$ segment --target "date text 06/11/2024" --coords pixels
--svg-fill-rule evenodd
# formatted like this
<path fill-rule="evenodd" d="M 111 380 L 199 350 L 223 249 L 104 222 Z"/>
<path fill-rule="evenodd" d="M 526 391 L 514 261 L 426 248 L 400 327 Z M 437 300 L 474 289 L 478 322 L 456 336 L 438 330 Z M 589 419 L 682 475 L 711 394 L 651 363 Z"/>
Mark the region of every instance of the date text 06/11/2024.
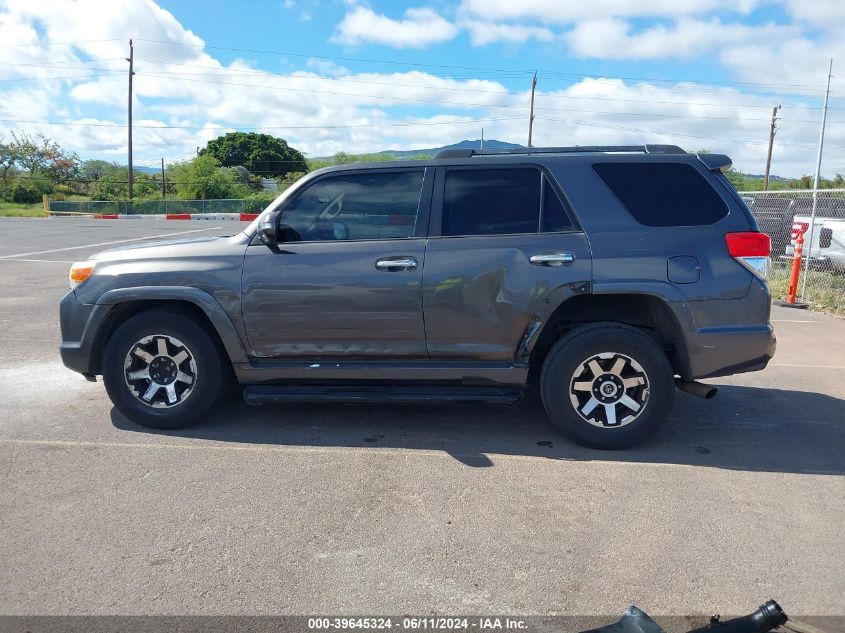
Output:
<path fill-rule="evenodd" d="M 386 630 L 393 629 L 414 631 L 415 630 L 468 630 L 473 629 L 483 631 L 506 630 L 521 630 L 526 628 L 526 624 L 522 619 L 494 617 L 479 617 L 475 618 L 459 617 L 416 617 L 406 616 L 401 618 L 381 617 L 313 617 L 308 619 L 308 630 L 351 630 L 355 629 L 372 630 Z"/>

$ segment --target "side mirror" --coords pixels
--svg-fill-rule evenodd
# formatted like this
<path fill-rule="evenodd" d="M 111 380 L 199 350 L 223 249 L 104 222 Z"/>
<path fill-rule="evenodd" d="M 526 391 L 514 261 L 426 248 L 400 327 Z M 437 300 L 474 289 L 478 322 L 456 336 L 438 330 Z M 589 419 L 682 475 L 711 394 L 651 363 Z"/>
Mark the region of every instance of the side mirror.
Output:
<path fill-rule="evenodd" d="M 276 229 L 277 219 L 276 213 L 269 213 L 260 220 L 257 229 L 257 233 L 262 242 L 266 245 L 271 246 L 276 245 L 278 242 L 277 227 Z"/>

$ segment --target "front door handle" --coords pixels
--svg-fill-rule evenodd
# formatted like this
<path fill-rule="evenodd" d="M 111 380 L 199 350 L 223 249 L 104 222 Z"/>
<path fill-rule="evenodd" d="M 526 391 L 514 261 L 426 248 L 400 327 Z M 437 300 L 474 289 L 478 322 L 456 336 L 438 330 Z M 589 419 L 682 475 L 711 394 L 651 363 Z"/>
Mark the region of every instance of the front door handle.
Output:
<path fill-rule="evenodd" d="M 393 257 L 383 258 L 376 261 L 375 266 L 378 270 L 393 272 L 404 271 L 411 271 L 416 270 L 418 263 L 416 258 L 403 256 L 399 257 Z"/>
<path fill-rule="evenodd" d="M 532 265 L 543 266 L 559 266 L 572 264 L 575 260 L 575 255 L 571 252 L 560 252 L 558 253 L 548 253 L 531 256 L 529 260 Z"/>

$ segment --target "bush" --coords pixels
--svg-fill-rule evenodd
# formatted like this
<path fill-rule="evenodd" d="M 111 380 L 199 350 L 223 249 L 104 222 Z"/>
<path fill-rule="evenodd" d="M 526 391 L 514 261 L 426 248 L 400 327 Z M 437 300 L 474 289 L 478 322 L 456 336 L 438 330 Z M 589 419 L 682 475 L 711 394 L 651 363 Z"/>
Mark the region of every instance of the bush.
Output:
<path fill-rule="evenodd" d="M 277 198 L 280 192 L 262 192 L 264 191 L 251 194 L 245 198 L 244 207 L 244 212 L 249 213 L 259 213 L 265 209 L 271 202 Z"/>
<path fill-rule="evenodd" d="M 42 197 L 42 192 L 31 182 L 23 180 L 17 180 L 11 184 L 8 190 L 8 197 L 12 202 L 26 204 L 32 204 L 41 201 Z"/>
<path fill-rule="evenodd" d="M 221 168 L 219 161 L 209 154 L 203 154 L 188 162 L 171 165 L 169 181 L 179 198 L 192 200 L 205 199 L 243 198 L 249 194 L 249 188 L 238 181 L 234 173 L 230 170 Z"/>

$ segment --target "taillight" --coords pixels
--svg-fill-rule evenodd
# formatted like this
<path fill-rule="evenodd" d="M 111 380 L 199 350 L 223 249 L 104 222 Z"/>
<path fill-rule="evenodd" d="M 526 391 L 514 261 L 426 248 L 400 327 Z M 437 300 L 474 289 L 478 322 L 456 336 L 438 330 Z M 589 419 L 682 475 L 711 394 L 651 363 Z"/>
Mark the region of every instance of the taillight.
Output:
<path fill-rule="evenodd" d="M 768 235 L 758 232 L 735 232 L 725 234 L 727 247 L 729 254 L 753 273 L 763 279 L 767 278 L 769 269 L 771 249 L 771 241 Z"/>

